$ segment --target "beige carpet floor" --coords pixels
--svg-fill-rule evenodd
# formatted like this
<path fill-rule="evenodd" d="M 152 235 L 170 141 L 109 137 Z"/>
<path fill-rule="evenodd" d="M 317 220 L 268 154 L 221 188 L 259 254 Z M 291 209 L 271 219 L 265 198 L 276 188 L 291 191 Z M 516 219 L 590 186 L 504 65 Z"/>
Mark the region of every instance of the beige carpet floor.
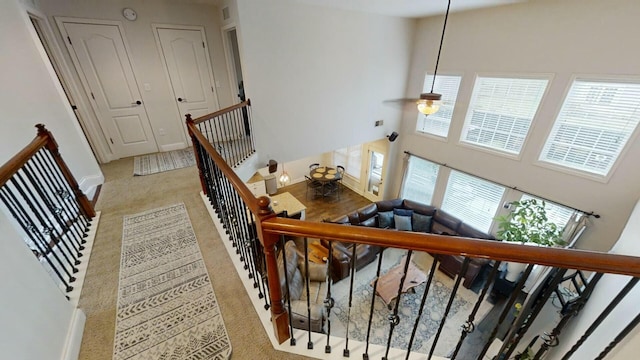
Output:
<path fill-rule="evenodd" d="M 95 360 L 112 359 L 114 337 L 123 216 L 179 202 L 185 203 L 200 246 L 233 348 L 232 359 L 307 359 L 303 357 L 280 352 L 273 349 L 244 290 L 220 239 L 199 195 L 200 185 L 196 168 L 192 167 L 141 177 L 133 177 L 133 157 L 108 163 L 102 166 L 105 179 L 96 207 L 102 214 L 79 304 L 86 314 L 87 318 L 79 360 Z"/>

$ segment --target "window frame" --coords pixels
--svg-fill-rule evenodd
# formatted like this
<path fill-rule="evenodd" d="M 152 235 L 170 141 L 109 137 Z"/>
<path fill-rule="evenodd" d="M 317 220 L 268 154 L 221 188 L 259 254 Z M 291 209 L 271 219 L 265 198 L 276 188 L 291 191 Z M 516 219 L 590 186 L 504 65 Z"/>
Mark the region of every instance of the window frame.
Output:
<path fill-rule="evenodd" d="M 504 201 L 505 197 L 508 194 L 509 188 L 503 185 L 487 179 L 466 172 L 461 170 L 449 169 L 450 170 L 445 181 L 444 190 L 442 194 L 442 199 L 438 207 L 454 216 L 477 230 L 487 233 L 492 233 L 495 222 L 495 218 L 498 214 Z M 458 214 L 456 214 L 450 209 L 445 209 L 444 207 L 450 185 L 451 179 L 455 172 L 465 176 L 502 188 L 502 193 L 496 205 L 493 215 L 491 215 L 487 228 L 479 229 L 476 224 L 471 223 L 469 219 L 464 218 Z"/>
<path fill-rule="evenodd" d="M 548 73 L 537 73 L 533 74 L 517 73 L 476 73 L 469 97 L 467 108 L 458 138 L 458 144 L 462 146 L 507 158 L 517 160 L 521 160 L 527 146 L 530 138 L 538 122 L 537 119 L 546 100 L 546 97 L 553 82 L 554 74 Z M 541 98 L 536 110 L 532 117 L 529 127 L 523 141 L 519 152 L 515 153 L 500 149 L 494 148 L 471 142 L 465 140 L 464 137 L 466 133 L 467 125 L 467 119 L 472 109 L 471 107 L 474 96 L 474 92 L 480 78 L 524 79 L 546 80 L 547 82 Z"/>
<path fill-rule="evenodd" d="M 345 168 L 345 176 L 355 179 L 356 181 L 360 181 L 362 174 L 362 161 L 364 145 L 362 144 L 358 144 L 354 145 L 351 145 L 337 149 L 336 149 L 331 152 L 332 156 L 332 161 L 335 166 L 340 165 Z M 357 147 L 360 148 L 359 164 L 358 164 L 360 172 L 357 177 L 350 173 L 349 170 L 351 167 L 349 166 L 350 162 L 350 154 L 352 149 Z M 346 153 L 344 155 L 345 160 L 343 164 L 336 162 L 336 153 L 341 149 L 346 149 Z"/>
<path fill-rule="evenodd" d="M 559 103 L 555 112 L 554 120 L 547 127 L 544 140 L 538 152 L 536 159 L 533 163 L 534 165 L 567 174 L 603 183 L 607 183 L 615 172 L 620 163 L 621 159 L 625 157 L 631 145 L 637 140 L 640 133 L 640 122 L 630 135 L 626 143 L 611 166 L 607 174 L 603 175 L 550 162 L 542 159 L 543 153 L 547 142 L 553 131 L 554 127 L 572 87 L 576 80 L 592 81 L 637 83 L 640 84 L 640 76 L 636 76 L 580 74 L 574 74 L 568 82 L 562 97 L 563 101 Z"/>
<path fill-rule="evenodd" d="M 416 199 L 408 198 L 413 201 L 424 203 L 428 205 L 434 205 L 434 201 L 433 201 L 437 194 L 438 186 L 442 172 L 442 166 L 436 162 L 425 159 L 415 155 L 409 155 L 407 162 L 407 168 L 403 177 L 401 185 L 400 193 L 400 197 L 406 198 L 405 193 L 407 189 L 407 179 L 409 179 L 411 174 L 410 172 L 411 162 L 413 158 L 416 161 L 422 161 L 428 163 L 428 165 L 434 165 L 436 168 L 436 173 L 435 180 L 433 183 L 433 189 L 431 189 L 431 197 L 428 202 L 423 199 Z"/>
<path fill-rule="evenodd" d="M 425 136 L 442 141 L 448 141 L 454 120 L 454 117 L 457 112 L 457 103 L 460 99 L 460 93 L 465 81 L 465 77 L 463 73 L 455 73 L 453 72 L 449 73 L 440 73 L 435 76 L 459 77 L 460 80 L 458 86 L 456 94 L 456 101 L 452 104 L 451 117 L 449 121 L 449 125 L 446 136 L 439 135 L 431 132 L 427 132 L 418 130 L 420 123 L 424 124 L 424 119 L 425 115 L 419 112 L 416 121 L 414 132 L 418 135 Z M 432 74 L 429 72 L 425 72 L 423 84 L 422 92 L 429 92 L 431 88 L 431 83 L 427 83 L 427 77 Z M 434 92 L 438 93 L 438 90 L 434 88 Z"/>

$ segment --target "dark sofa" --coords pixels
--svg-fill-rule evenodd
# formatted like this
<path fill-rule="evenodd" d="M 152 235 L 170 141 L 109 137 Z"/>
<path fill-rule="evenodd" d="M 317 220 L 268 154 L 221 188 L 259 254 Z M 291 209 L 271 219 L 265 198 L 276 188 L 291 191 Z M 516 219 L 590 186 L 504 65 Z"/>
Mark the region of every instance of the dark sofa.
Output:
<path fill-rule="evenodd" d="M 494 240 L 495 238 L 489 234 L 479 231 L 444 211 L 435 207 L 410 200 L 397 198 L 399 199 L 379 201 L 363 207 L 351 213 L 339 217 L 330 221 L 333 223 L 416 231 L 473 238 Z M 334 242 L 332 256 L 332 277 L 335 282 L 349 276 L 349 265 L 353 249 L 349 244 Z M 456 255 L 436 255 L 440 262 L 439 269 L 444 273 L 453 278 L 460 272 L 464 258 Z M 356 269 L 360 269 L 374 260 L 379 251 L 377 247 L 359 243 L 356 247 Z M 479 273 L 488 260 L 473 258 L 469 263 L 468 268 L 465 274 L 463 286 L 470 288 Z M 326 248 L 328 242 L 323 241 Z"/>

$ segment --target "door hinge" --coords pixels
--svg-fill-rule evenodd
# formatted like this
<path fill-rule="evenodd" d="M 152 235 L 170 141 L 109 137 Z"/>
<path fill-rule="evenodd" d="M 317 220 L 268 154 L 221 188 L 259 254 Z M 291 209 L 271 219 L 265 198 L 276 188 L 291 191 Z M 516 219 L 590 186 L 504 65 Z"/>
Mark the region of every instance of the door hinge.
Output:
<path fill-rule="evenodd" d="M 67 36 L 68 41 L 71 46 L 72 44 L 72 42 L 69 36 Z"/>
<path fill-rule="evenodd" d="M 72 110 L 77 110 L 78 109 L 76 105 L 71 105 Z"/>
<path fill-rule="evenodd" d="M 115 144 L 114 143 L 111 137 L 110 140 L 111 144 Z"/>
<path fill-rule="evenodd" d="M 205 44 L 203 40 L 202 44 L 203 48 L 205 48 Z"/>
<path fill-rule="evenodd" d="M 215 92 L 213 86 L 211 86 L 212 93 L 213 92 Z"/>
<path fill-rule="evenodd" d="M 93 100 L 95 100 L 95 97 L 93 93 L 92 92 L 90 93 Z"/>

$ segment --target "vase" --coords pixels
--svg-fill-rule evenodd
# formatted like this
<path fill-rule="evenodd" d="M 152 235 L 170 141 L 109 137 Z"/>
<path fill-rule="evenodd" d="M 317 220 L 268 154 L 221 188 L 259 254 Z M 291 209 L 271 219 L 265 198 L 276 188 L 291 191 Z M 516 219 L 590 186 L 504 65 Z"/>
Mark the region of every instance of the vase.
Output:
<path fill-rule="evenodd" d="M 505 276 L 505 279 L 511 282 L 514 282 L 518 280 L 522 272 L 526 268 L 527 264 L 515 262 L 507 262 L 507 272 Z"/>

